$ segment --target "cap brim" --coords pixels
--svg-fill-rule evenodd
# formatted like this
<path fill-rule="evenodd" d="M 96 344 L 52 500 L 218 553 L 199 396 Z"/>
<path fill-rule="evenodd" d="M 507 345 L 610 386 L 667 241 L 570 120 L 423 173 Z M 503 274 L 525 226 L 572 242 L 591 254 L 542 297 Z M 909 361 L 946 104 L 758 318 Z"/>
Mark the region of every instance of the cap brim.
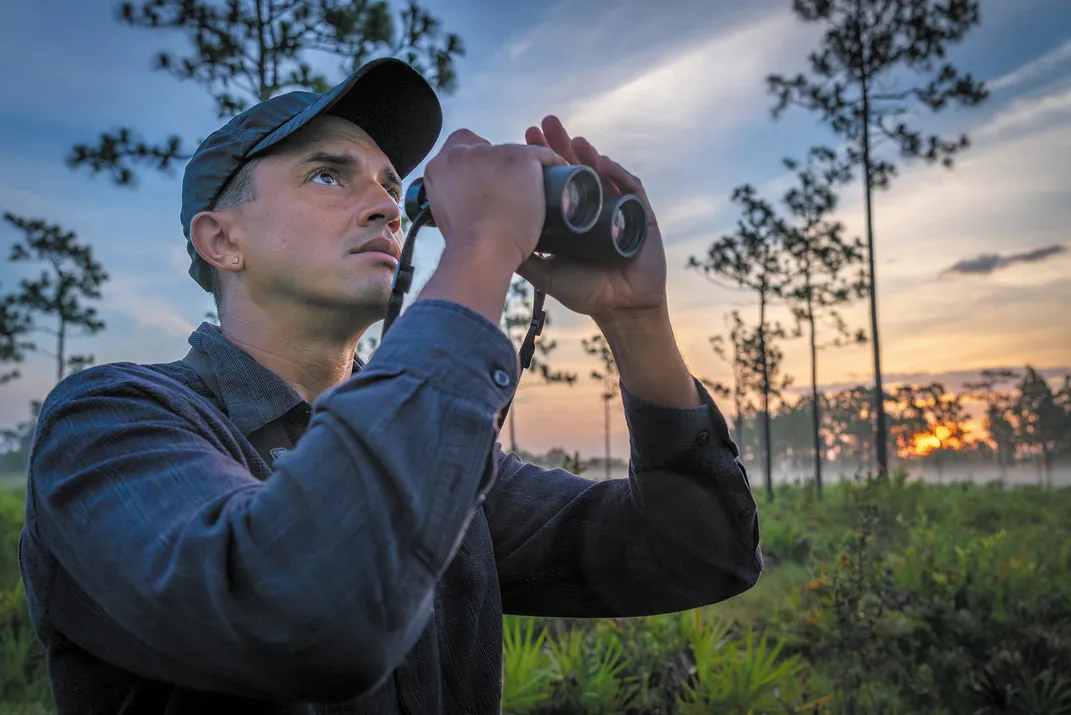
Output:
<path fill-rule="evenodd" d="M 391 162 L 403 179 L 420 164 L 435 145 L 441 131 L 443 118 L 441 105 L 435 92 L 424 76 L 402 60 L 388 57 L 373 60 L 363 65 L 347 79 L 326 93 L 321 98 L 260 141 L 248 154 L 250 158 L 278 144 L 319 116 L 332 115 L 352 121 L 368 133 Z"/>

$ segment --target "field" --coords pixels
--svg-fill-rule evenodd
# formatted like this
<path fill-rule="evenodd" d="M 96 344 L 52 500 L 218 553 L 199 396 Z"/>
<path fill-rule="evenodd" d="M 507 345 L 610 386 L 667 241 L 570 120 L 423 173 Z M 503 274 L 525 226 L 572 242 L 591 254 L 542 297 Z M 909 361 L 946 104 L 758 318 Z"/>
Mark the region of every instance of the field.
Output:
<path fill-rule="evenodd" d="M 1001 482 L 936 484 L 910 480 L 902 473 L 890 479 L 855 479 L 828 486 L 820 503 L 806 486 L 780 486 L 773 504 L 761 503 L 760 517 L 768 569 L 755 589 L 722 604 L 685 613 L 630 620 L 573 621 L 506 617 L 504 712 L 509 713 L 862 713 L 1071 713 L 1071 489 L 1027 485 L 1010 488 Z M 0 493 L 0 704 L 0 715 L 51 713 L 41 654 L 29 626 L 17 565 L 17 543 L 23 507 L 20 487 Z"/>

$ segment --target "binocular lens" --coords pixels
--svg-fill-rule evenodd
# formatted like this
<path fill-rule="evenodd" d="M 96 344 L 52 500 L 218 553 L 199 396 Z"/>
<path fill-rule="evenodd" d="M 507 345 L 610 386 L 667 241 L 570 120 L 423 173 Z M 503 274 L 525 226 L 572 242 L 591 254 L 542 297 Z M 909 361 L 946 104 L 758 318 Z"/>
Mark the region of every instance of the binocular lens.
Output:
<path fill-rule="evenodd" d="M 601 206 L 601 189 L 597 174 L 590 170 L 580 170 L 575 172 L 565 181 L 561 194 L 561 207 L 563 220 L 576 231 L 581 232 L 588 230 L 597 219 Z"/>
<path fill-rule="evenodd" d="M 639 252 L 646 239 L 647 213 L 639 198 L 632 194 L 604 198 L 600 176 L 587 165 L 560 165 L 543 168 L 546 210 L 543 230 L 534 252 L 568 257 L 572 259 L 594 261 L 610 261 L 622 258 L 629 259 Z M 404 204 L 406 214 L 412 222 L 423 214 L 423 226 L 436 227 L 430 211 L 422 177 L 415 180 L 406 192 Z"/>
<path fill-rule="evenodd" d="M 580 206 L 580 195 L 579 190 L 574 181 L 570 181 L 565 186 L 562 193 L 562 209 L 565 220 L 571 224 L 575 225 Z"/>
<path fill-rule="evenodd" d="M 638 198 L 631 195 L 622 199 L 615 208 L 610 227 L 611 238 L 621 256 L 630 257 L 639 251 L 645 237 L 645 212 Z"/>

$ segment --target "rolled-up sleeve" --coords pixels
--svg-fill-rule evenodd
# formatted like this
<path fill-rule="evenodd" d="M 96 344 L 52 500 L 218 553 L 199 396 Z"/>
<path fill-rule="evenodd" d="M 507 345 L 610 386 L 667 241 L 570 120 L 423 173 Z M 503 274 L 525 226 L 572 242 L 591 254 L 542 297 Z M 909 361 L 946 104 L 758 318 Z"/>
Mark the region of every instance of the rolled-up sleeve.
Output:
<path fill-rule="evenodd" d="M 244 460 L 242 446 L 214 408 L 173 381 L 138 365 L 117 364 L 95 367 L 63 381 L 43 405 L 30 469 L 28 507 L 34 512 L 30 534 L 71 577 L 62 609 L 51 584 L 40 594 L 55 626 L 80 647 L 133 673 L 190 688 L 270 700 L 339 700 L 373 689 L 401 662 L 428 622 L 435 588 L 494 477 L 489 465 L 497 414 L 514 389 L 519 370 L 515 351 L 501 331 L 465 307 L 442 301 L 416 301 L 398 320 L 364 370 L 317 399 L 308 430 L 263 483 L 254 478 Z"/>
<path fill-rule="evenodd" d="M 559 469 L 546 469 L 519 461 L 514 454 L 500 456 L 498 480 L 488 496 L 486 507 L 495 545 L 506 613 L 567 617 L 606 617 L 647 615 L 684 610 L 725 600 L 754 586 L 763 570 L 757 509 L 744 468 L 721 413 L 702 384 L 696 381 L 703 405 L 686 410 L 647 403 L 621 387 L 630 438 L 629 477 L 596 482 Z"/>

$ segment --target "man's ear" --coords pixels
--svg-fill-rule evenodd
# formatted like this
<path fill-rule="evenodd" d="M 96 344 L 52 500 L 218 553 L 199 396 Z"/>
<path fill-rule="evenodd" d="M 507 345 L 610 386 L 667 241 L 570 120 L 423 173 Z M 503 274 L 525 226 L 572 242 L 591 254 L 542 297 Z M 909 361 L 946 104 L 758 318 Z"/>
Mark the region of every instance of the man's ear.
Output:
<path fill-rule="evenodd" d="M 237 272 L 242 270 L 243 259 L 240 245 L 232 239 L 230 216 L 221 211 L 205 211 L 196 215 L 191 222 L 190 239 L 197 251 L 204 260 L 219 270 Z"/>

